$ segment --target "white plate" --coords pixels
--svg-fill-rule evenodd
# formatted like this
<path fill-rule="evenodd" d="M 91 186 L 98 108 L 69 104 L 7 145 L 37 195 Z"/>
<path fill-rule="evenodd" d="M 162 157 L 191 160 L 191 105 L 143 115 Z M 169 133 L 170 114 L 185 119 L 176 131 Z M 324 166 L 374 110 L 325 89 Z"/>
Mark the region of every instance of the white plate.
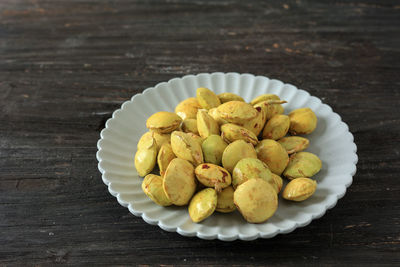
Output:
<path fill-rule="evenodd" d="M 319 99 L 289 84 L 285 84 L 280 81 L 261 76 L 256 76 L 249 74 L 227 73 L 204 73 L 196 75 L 189 75 L 158 84 L 154 87 L 146 89 L 143 93 L 133 96 L 131 100 L 123 103 L 122 107 L 114 112 L 111 119 L 106 122 L 106 128 L 101 131 L 97 155 L 99 169 L 102 174 L 102 180 L 108 187 L 109 192 L 117 198 L 118 202 L 136 216 L 141 216 L 147 223 L 157 225 L 167 231 L 176 232 L 185 236 L 195 236 L 205 239 L 218 239 L 228 241 L 237 239 L 248 240 L 253 240 L 260 237 L 265 238 L 270 238 L 280 233 L 289 233 L 298 227 L 302 227 L 308 224 L 314 219 L 323 216 L 327 209 L 334 207 L 338 199 L 344 196 L 347 188 L 352 182 L 352 177 L 356 171 L 357 156 L 356 152 L 357 148 L 346 124 L 341 121 L 341 117 Z M 189 97 L 195 96 L 195 92 L 198 87 L 206 87 L 218 94 L 224 92 L 231 92 L 241 95 L 247 102 L 260 94 L 271 93 L 279 95 L 281 99 L 289 102 L 284 105 L 286 114 L 294 109 L 302 107 L 310 107 L 316 114 L 318 118 L 318 125 L 315 131 L 306 137 L 310 139 L 310 145 L 307 151 L 317 154 L 323 162 L 322 170 L 313 178 L 317 180 L 318 186 L 314 195 L 309 199 L 299 203 L 289 202 L 280 198 L 279 207 L 275 215 L 266 222 L 261 224 L 251 224 L 246 222 L 237 211 L 229 214 L 215 213 L 201 223 L 193 223 L 190 219 L 186 207 L 161 207 L 152 202 L 141 190 L 142 179 L 138 175 L 134 166 L 134 157 L 137 143 L 142 134 L 146 132 L 145 121 L 152 114 L 159 111 L 174 111 L 174 107 L 181 101 Z"/>

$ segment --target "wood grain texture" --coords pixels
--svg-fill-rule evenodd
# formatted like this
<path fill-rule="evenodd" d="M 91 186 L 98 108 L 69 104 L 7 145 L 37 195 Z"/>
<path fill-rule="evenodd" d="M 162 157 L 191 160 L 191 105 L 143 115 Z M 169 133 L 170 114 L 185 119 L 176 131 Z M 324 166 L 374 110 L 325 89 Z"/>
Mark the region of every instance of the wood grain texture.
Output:
<path fill-rule="evenodd" d="M 398 109 L 400 101 L 400 3 L 396 1 L 292 1 L 187 1 L 181 0 L 157 1 L 103 1 L 1 0 L 0 6 L 0 265 L 52 265 L 59 263 L 74 265 L 180 264 L 292 265 L 307 264 L 336 265 L 400 265 L 400 188 L 398 178 L 400 170 L 400 119 Z M 96 146 L 100 131 L 114 110 L 133 95 L 162 81 L 189 73 L 228 71 L 245 72 L 273 77 L 305 89 L 331 106 L 349 126 L 358 147 L 359 162 L 353 184 L 344 198 L 321 218 L 291 233 L 266 240 L 225 242 L 188 238 L 161 230 L 132 215 L 109 194 L 97 169 Z"/>

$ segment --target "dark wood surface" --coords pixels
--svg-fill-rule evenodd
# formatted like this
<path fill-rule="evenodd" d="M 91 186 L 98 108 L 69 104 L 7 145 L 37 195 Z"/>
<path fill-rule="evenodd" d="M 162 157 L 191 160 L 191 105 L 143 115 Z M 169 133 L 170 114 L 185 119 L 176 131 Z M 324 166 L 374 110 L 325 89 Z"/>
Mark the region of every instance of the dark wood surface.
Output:
<path fill-rule="evenodd" d="M 399 114 L 400 92 L 400 1 L 394 1 L 308 1 L 195 1 L 139 1 L 1 0 L 0 8 L 0 265 L 52 265 L 59 263 L 74 265 L 181 264 L 297 265 L 302 264 L 345 265 L 400 265 L 400 242 L 399 176 L 400 170 L 400 118 Z M 279 79 L 305 89 L 331 106 L 349 126 L 358 147 L 359 162 L 353 184 L 343 199 L 323 217 L 289 234 L 248 242 L 207 241 L 167 232 L 146 223 L 118 204 L 102 182 L 95 155 L 100 131 L 114 110 L 133 95 L 162 81 L 188 74 L 215 71 L 249 72 Z"/>

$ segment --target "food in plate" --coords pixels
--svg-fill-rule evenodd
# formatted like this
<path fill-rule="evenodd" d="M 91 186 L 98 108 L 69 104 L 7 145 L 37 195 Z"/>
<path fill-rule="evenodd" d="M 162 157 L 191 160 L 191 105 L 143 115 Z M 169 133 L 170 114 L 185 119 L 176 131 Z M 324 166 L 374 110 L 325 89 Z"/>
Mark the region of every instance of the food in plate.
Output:
<path fill-rule="evenodd" d="M 223 213 L 233 212 L 237 209 L 248 223 L 262 223 L 273 216 L 278 207 L 278 193 L 285 199 L 292 201 L 303 201 L 311 197 L 317 188 L 317 182 L 310 178 L 321 170 L 322 163 L 317 155 L 304 151 L 309 145 L 310 141 L 306 138 L 298 135 L 308 134 L 314 131 L 317 125 L 317 118 L 314 112 L 308 107 L 299 108 L 285 115 L 283 105 L 286 101 L 273 94 L 264 94 L 255 98 L 248 103 L 240 96 L 232 93 L 224 93 L 217 95 L 209 88 L 201 87 L 196 90 L 196 97 L 187 98 L 179 103 L 173 112 L 169 111 L 156 112 L 147 119 L 146 125 L 149 130 L 139 140 L 135 157 L 135 166 L 139 175 L 144 177 L 142 188 L 145 194 L 158 205 L 163 206 L 175 205 L 180 206 L 188 205 L 189 216 L 196 224 L 206 219 L 216 211 Z M 281 175 L 290 181 L 282 191 L 283 183 Z M 159 173 L 155 172 L 157 164 Z"/>

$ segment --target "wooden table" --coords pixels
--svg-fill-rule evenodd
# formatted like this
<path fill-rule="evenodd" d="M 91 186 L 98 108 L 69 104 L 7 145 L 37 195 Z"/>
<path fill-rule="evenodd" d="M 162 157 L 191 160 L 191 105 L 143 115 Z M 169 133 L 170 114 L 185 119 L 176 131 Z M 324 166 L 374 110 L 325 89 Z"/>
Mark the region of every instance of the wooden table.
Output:
<path fill-rule="evenodd" d="M 133 1 L 1 0 L 0 8 L 0 265 L 22 265 L 37 266 L 61 263 L 73 265 L 181 264 L 296 265 L 302 264 L 345 265 L 400 265 L 400 211 L 399 207 L 400 137 L 399 105 L 400 101 L 400 1 L 337 1 L 327 4 L 320 1 L 291 0 L 280 2 L 223 0 L 219 1 Z M 114 110 L 133 95 L 162 81 L 188 74 L 214 71 L 251 73 L 276 78 L 305 89 L 331 106 L 349 126 L 358 147 L 359 164 L 353 183 L 343 199 L 323 217 L 289 234 L 248 242 L 207 241 L 167 232 L 146 223 L 118 204 L 102 182 L 95 155 L 100 131 Z"/>

